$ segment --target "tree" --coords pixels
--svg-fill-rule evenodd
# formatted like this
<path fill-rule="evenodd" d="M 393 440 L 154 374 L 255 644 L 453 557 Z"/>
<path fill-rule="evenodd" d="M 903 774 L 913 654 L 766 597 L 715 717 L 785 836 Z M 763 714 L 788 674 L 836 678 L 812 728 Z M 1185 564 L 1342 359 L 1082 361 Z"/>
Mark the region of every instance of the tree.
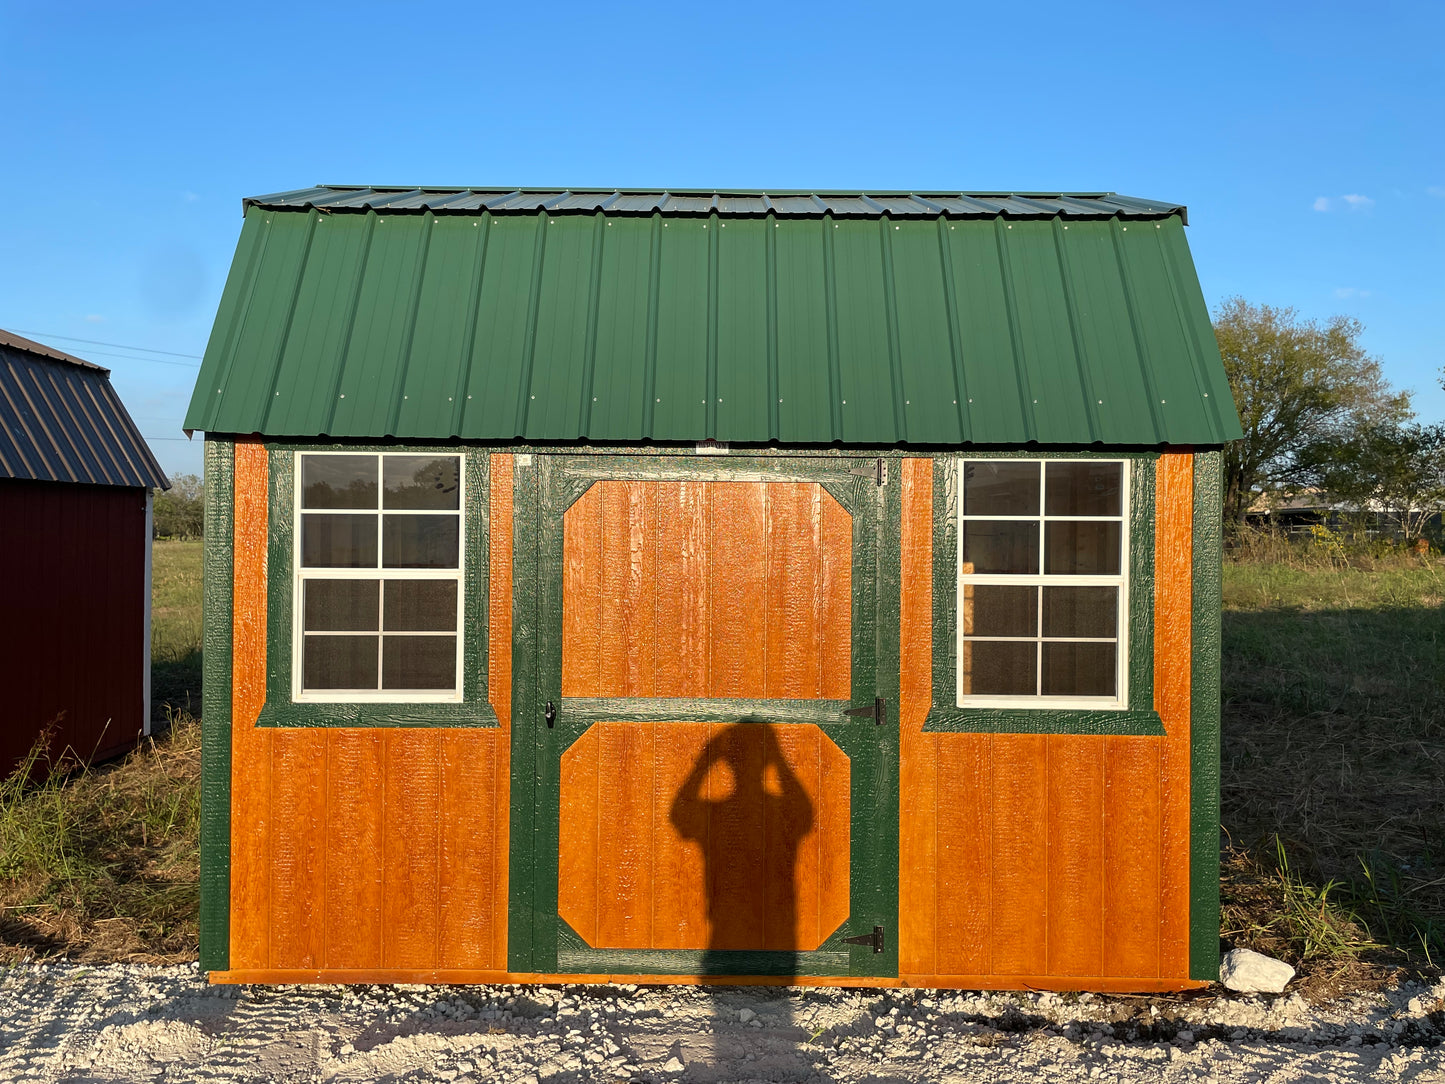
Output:
<path fill-rule="evenodd" d="M 159 538 L 196 539 L 203 537 L 203 485 L 199 476 L 182 474 L 173 477 L 171 490 L 154 490 L 153 515 L 154 535 Z"/>
<path fill-rule="evenodd" d="M 1308 483 L 1311 471 L 1298 455 L 1305 447 L 1348 438 L 1363 427 L 1403 422 L 1410 416 L 1409 392 L 1394 392 L 1382 374 L 1379 362 L 1365 353 L 1358 340 L 1364 328 L 1356 319 L 1337 315 L 1324 324 L 1300 318 L 1294 309 L 1257 305 L 1236 296 L 1224 302 L 1214 316 L 1215 331 L 1245 437 L 1224 448 L 1225 523 L 1234 526 L 1241 524 L 1248 509 L 1261 494 Z"/>
<path fill-rule="evenodd" d="M 1390 423 L 1364 428 L 1342 441 L 1321 442 L 1303 449 L 1299 458 L 1313 473 L 1318 486 L 1337 500 L 1392 517 L 1400 526 L 1406 540 L 1419 537 L 1431 516 L 1445 506 L 1445 427 Z"/>

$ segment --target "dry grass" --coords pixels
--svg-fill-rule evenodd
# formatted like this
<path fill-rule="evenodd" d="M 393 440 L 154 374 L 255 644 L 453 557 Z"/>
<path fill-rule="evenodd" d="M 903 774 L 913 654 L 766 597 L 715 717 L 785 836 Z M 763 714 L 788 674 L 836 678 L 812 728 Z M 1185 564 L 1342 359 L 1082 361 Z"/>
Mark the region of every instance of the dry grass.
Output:
<path fill-rule="evenodd" d="M 1436 558 L 1385 552 L 1350 551 L 1331 543 L 1291 545 L 1265 539 L 1225 564 L 1222 820 L 1228 839 L 1223 890 L 1225 942 L 1257 948 L 1291 961 L 1320 993 L 1378 982 L 1392 965 L 1434 973 L 1445 960 L 1445 563 Z"/>

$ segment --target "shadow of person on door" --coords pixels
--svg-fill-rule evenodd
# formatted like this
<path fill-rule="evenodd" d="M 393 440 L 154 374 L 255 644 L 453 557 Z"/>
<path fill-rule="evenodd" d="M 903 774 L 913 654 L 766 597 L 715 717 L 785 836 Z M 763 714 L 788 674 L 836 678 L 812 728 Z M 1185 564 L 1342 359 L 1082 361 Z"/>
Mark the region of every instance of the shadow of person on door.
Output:
<path fill-rule="evenodd" d="M 747 719 L 713 733 L 673 801 L 670 816 L 677 834 L 699 846 L 704 860 L 706 897 L 710 932 L 700 971 L 707 976 L 763 975 L 787 980 L 799 973 L 798 898 L 795 867 L 800 844 L 811 831 L 816 818 L 813 801 L 787 761 L 774 727 L 761 720 Z"/>

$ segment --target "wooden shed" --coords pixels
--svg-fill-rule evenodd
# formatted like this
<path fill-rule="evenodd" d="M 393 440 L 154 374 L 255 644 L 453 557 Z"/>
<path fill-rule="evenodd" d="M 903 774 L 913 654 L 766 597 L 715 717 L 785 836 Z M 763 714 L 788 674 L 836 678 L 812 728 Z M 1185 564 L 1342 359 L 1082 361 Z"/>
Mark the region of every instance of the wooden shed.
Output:
<path fill-rule="evenodd" d="M 6 700 L 0 711 L 0 778 L 13 772 L 48 726 L 54 728 L 48 752 L 57 757 L 68 749 L 81 759 L 100 760 L 128 750 L 150 729 L 150 576 L 152 488 L 170 485 L 100 366 L 11 333 L 0 331 L 0 622 L 5 648 L 0 654 L 0 683 Z"/>
<path fill-rule="evenodd" d="M 240 242 L 186 420 L 208 437 L 201 963 L 215 981 L 677 981 L 1160 990 L 1217 978 L 1220 446 L 1241 434 L 1186 241 L 1183 206 L 1113 195 L 317 188 L 246 200 Z"/>

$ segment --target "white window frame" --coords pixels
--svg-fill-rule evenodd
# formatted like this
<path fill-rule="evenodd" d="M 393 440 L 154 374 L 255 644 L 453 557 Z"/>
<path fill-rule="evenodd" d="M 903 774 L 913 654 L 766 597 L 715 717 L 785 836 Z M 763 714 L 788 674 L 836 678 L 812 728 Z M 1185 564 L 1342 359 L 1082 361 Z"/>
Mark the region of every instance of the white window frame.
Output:
<path fill-rule="evenodd" d="M 292 607 L 292 700 L 297 703 L 461 703 L 464 698 L 464 647 L 467 504 L 465 452 L 438 449 L 434 455 L 458 459 L 458 509 L 395 509 L 389 514 L 457 516 L 459 524 L 457 569 L 382 568 L 382 520 L 389 513 L 384 508 L 384 466 L 379 462 L 377 507 L 369 512 L 377 518 L 377 566 L 373 568 L 303 568 L 302 515 L 368 514 L 367 508 L 303 509 L 302 463 L 307 456 L 374 456 L 380 461 L 389 456 L 424 456 L 432 453 L 415 450 L 393 452 L 347 449 L 320 451 L 298 451 L 294 457 Z M 303 652 L 305 636 L 304 581 L 315 579 L 382 580 L 377 632 L 320 632 L 315 635 L 376 636 L 378 641 L 378 687 L 382 680 L 385 580 L 454 580 L 457 592 L 456 631 L 405 632 L 406 636 L 456 636 L 455 687 L 453 691 L 409 691 L 374 689 L 304 690 Z"/>
<path fill-rule="evenodd" d="M 955 604 L 957 617 L 955 698 L 958 707 L 1057 710 L 1128 710 L 1129 644 L 1130 503 L 1131 460 L 1091 457 L 1087 462 L 1119 464 L 1121 480 L 1120 516 L 1047 516 L 1045 500 L 1047 464 L 1085 460 L 1038 457 L 998 458 L 994 462 L 1039 463 L 1039 512 L 1038 516 L 964 514 L 964 489 L 967 463 L 988 461 L 989 456 L 960 457 L 957 462 L 955 499 L 958 512 Z M 1040 567 L 1045 558 L 1045 524 L 1052 522 L 1120 522 L 1120 570 L 1118 575 L 1021 574 L 965 574 L 963 570 L 964 550 L 964 524 L 970 520 L 1038 522 Z M 1038 642 L 1036 658 L 1036 689 L 1042 689 L 1042 643 L 1049 642 L 1116 643 L 1116 693 L 1113 697 L 1029 695 L 965 695 L 964 646 L 970 641 L 995 642 Z M 1116 637 L 1043 637 L 1041 589 L 1038 593 L 1037 635 L 1029 637 L 966 636 L 963 631 L 964 587 L 982 585 L 1025 586 L 1117 586 Z"/>

